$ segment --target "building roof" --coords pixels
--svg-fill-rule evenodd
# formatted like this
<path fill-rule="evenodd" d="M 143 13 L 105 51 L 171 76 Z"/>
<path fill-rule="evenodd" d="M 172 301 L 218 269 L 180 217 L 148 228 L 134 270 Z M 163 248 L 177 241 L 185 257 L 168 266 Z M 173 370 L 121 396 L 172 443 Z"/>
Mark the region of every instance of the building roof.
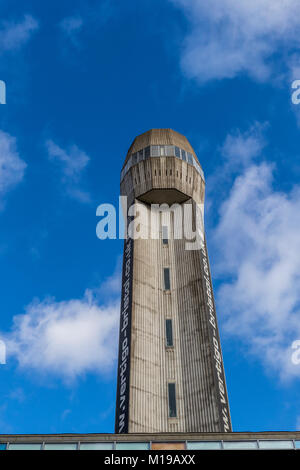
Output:
<path fill-rule="evenodd" d="M 146 132 L 141 134 L 135 138 L 131 145 L 129 149 L 123 166 L 125 166 L 131 154 L 132 154 L 150 145 L 174 145 L 179 147 L 188 152 L 192 153 L 196 160 L 200 164 L 196 154 L 194 150 L 189 142 L 185 136 L 171 129 L 151 129 Z"/>
<path fill-rule="evenodd" d="M 40 444 L 39 451 L 55 445 L 60 449 L 62 445 L 69 446 L 70 450 L 81 450 L 87 442 L 89 446 L 99 443 L 103 445 L 103 449 L 108 448 L 104 444 L 110 444 L 112 449 L 117 449 L 120 444 L 124 445 L 129 442 L 129 449 L 135 449 L 134 444 L 142 443 L 147 444 L 144 448 L 148 450 L 179 449 L 226 449 L 273 449 L 300 449 L 300 432 L 295 431 L 283 432 L 230 432 L 226 433 L 208 432 L 196 433 L 198 432 L 152 433 L 106 434 L 21 434 L 17 435 L 9 434 L 0 434 L 0 450 L 17 450 L 19 445 L 25 447 Z M 139 449 L 138 444 L 136 449 Z"/>

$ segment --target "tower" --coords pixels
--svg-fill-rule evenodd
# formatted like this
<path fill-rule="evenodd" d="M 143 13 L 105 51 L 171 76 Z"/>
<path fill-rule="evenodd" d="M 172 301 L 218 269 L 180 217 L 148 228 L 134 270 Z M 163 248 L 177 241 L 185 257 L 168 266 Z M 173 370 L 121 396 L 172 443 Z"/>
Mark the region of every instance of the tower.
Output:
<path fill-rule="evenodd" d="M 187 249 L 187 240 L 176 235 L 180 227 L 186 228 L 186 219 L 177 219 L 173 208 L 175 204 L 180 213 L 181 209 L 191 208 L 193 228 L 199 217 L 197 207 L 204 204 L 205 182 L 203 172 L 193 148 L 184 136 L 170 129 L 153 129 L 135 138 L 127 154 L 121 174 L 121 195 L 128 197 L 125 215 L 132 234 L 135 229 L 140 232 L 140 237 L 128 237 L 124 242 L 124 250 L 121 305 L 116 418 L 116 433 L 150 432 L 231 432 L 231 424 L 223 363 L 205 237 L 200 249 Z M 160 210 L 162 204 L 167 204 L 171 210 Z M 143 219 L 136 216 L 143 213 Z M 151 230 L 145 235 L 151 224 Z"/>

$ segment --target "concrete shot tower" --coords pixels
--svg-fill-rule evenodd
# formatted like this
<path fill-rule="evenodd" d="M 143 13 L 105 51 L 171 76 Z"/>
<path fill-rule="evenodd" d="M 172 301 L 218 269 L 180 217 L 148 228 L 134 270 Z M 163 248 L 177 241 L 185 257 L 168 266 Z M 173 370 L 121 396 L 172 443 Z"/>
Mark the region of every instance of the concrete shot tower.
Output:
<path fill-rule="evenodd" d="M 209 432 L 231 432 L 231 423 L 220 342 L 205 237 L 200 249 L 186 249 L 187 240 L 174 235 L 176 220 L 174 212 L 169 210 L 170 224 L 165 223 L 163 211 L 158 211 L 159 222 L 156 237 L 129 237 L 125 240 L 124 249 L 121 307 L 116 418 L 116 433 Z M 184 136 L 170 129 L 153 129 L 135 138 L 127 154 L 121 174 L 121 196 L 127 196 L 128 208 L 134 203 L 138 209 L 136 213 L 143 213 L 150 224 L 153 205 L 164 204 L 190 207 L 194 225 L 198 216 L 197 207 L 204 204 L 205 182 L 203 172 L 193 148 Z M 132 212 L 125 209 L 128 225 L 139 223 Z"/>

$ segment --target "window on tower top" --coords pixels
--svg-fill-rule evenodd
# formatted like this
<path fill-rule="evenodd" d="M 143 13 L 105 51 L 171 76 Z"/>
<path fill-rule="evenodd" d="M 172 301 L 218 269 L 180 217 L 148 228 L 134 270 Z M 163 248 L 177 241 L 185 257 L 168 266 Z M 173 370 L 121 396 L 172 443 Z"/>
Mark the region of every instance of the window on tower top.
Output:
<path fill-rule="evenodd" d="M 156 157 L 160 156 L 160 147 L 158 146 L 151 146 L 151 155 L 152 157 Z"/>
<path fill-rule="evenodd" d="M 191 153 L 188 153 L 188 162 L 193 165 L 193 157 Z"/>
<path fill-rule="evenodd" d="M 174 146 L 165 146 L 165 152 L 167 156 L 174 156 Z"/>
<path fill-rule="evenodd" d="M 162 146 L 156 145 L 152 145 L 145 148 L 131 155 L 121 173 L 121 181 L 127 173 L 131 166 L 141 161 L 150 157 L 171 156 L 175 156 L 194 165 L 197 170 L 200 174 L 203 179 L 204 179 L 203 171 L 193 155 L 180 148 L 176 146 L 168 146 L 166 145 Z M 170 169 L 170 175 L 172 174 Z"/>

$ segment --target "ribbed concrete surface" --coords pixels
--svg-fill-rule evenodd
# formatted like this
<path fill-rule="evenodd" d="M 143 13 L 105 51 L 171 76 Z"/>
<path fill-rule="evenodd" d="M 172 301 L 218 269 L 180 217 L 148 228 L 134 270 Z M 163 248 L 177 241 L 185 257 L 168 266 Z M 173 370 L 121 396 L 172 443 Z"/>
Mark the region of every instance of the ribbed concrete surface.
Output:
<path fill-rule="evenodd" d="M 204 302 L 203 283 L 201 279 L 199 251 L 185 251 L 185 240 L 169 240 L 168 245 L 163 245 L 161 240 L 135 240 L 134 248 L 133 295 L 132 334 L 129 427 L 129 432 L 200 432 L 204 431 L 215 432 L 222 429 L 217 407 L 216 385 L 212 369 L 212 350 L 209 342 L 207 317 L 203 308 Z M 168 405 L 167 386 L 169 382 L 176 382 L 177 418 L 168 418 Z M 165 321 L 168 317 L 173 320 L 174 348 L 165 348 Z M 164 292 L 163 270 L 166 267 L 170 267 L 171 287 L 170 292 Z M 144 210 L 151 210 L 144 206 Z"/>
<path fill-rule="evenodd" d="M 205 183 L 195 168 L 186 162 L 174 157 L 153 157 L 139 163 L 131 167 L 121 183 L 121 195 L 127 195 L 130 200 L 134 200 L 135 198 L 142 199 L 151 191 L 156 190 L 175 190 L 186 196 L 185 199 L 191 198 L 199 204 L 204 200 Z M 153 203 L 157 202 L 153 200 Z"/>
<path fill-rule="evenodd" d="M 209 333 L 208 315 L 205 306 L 205 284 L 200 267 L 200 251 L 186 251 L 185 246 L 186 240 L 170 240 L 165 246 L 160 239 L 135 240 L 134 245 L 130 374 L 129 433 L 189 432 L 222 432 L 222 418 L 218 401 L 218 384 L 213 367 L 213 350 Z M 174 157 L 158 157 L 139 162 L 128 171 L 121 184 L 121 194 L 128 196 L 129 201 L 135 201 L 150 215 L 150 203 L 159 199 L 160 203 L 167 194 L 172 194 L 175 202 L 178 194 L 183 195 L 187 204 L 192 204 L 195 218 L 195 203 L 199 204 L 204 201 L 205 183 L 193 166 Z M 128 154 L 148 145 L 177 145 L 195 154 L 185 137 L 173 131 L 153 129 L 134 140 Z M 177 418 L 168 418 L 168 382 L 176 382 L 176 394 Z M 173 320 L 174 348 L 166 348 L 165 335 L 165 321 L 168 318 Z M 171 280 L 171 288 L 169 292 L 164 291 L 163 268 L 170 268 Z"/>

